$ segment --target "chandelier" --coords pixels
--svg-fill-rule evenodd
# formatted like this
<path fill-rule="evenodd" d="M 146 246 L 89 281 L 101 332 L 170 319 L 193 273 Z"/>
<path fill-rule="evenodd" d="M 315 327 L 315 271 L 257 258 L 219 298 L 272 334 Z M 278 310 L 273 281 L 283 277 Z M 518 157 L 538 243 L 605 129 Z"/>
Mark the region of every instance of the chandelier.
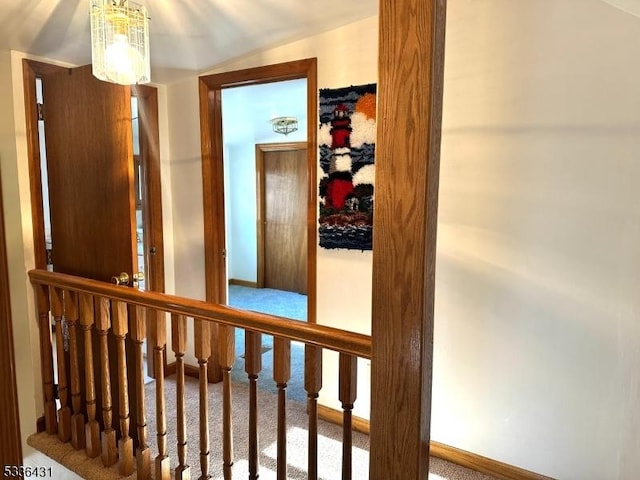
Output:
<path fill-rule="evenodd" d="M 99 79 L 105 81 L 125 85 L 149 83 L 150 79 L 150 60 L 149 49 L 148 16 L 145 6 L 127 0 L 91 0 L 90 15 L 93 75 Z"/>
<path fill-rule="evenodd" d="M 274 132 L 284 134 L 285 136 L 293 132 L 298 130 L 298 121 L 296 117 L 276 117 L 271 120 L 272 126 Z"/>

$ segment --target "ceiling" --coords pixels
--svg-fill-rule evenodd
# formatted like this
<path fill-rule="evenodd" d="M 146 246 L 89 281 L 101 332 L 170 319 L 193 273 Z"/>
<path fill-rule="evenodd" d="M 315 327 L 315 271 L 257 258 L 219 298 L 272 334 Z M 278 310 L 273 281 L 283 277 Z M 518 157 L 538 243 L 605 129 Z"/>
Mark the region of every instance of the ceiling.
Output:
<path fill-rule="evenodd" d="M 636 16 L 640 16 L 640 0 L 602 0 L 607 3 L 626 12 Z"/>
<path fill-rule="evenodd" d="M 189 0 L 180 2 L 173 0 L 137 0 L 146 6 L 150 17 L 150 33 L 152 80 L 157 83 L 166 83 L 221 64 L 235 58 L 264 48 L 286 43 L 338 27 L 377 14 L 378 0 L 327 0 L 313 2 L 305 0 Z M 3 0 L 0 12 L 0 50 L 16 50 L 47 58 L 78 65 L 90 63 L 89 0 Z"/>
<path fill-rule="evenodd" d="M 224 142 L 226 146 L 241 145 L 253 145 L 257 143 L 292 141 L 304 141 L 307 137 L 307 97 L 306 78 L 293 80 L 223 89 L 222 94 L 222 115 L 224 138 Z M 299 120 L 298 131 L 286 136 L 274 133 L 272 129 L 271 119 L 280 116 L 293 116 Z"/>

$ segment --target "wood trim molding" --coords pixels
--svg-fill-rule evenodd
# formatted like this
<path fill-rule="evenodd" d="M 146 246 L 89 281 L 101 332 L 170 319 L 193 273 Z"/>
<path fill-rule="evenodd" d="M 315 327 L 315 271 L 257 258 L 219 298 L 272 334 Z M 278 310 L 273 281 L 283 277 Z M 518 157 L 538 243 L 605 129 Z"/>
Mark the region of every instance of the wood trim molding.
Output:
<path fill-rule="evenodd" d="M 226 303 L 226 265 L 224 255 L 226 248 L 224 236 L 224 192 L 222 126 L 222 88 L 252 85 L 303 78 L 307 79 L 307 113 L 309 119 L 317 118 L 317 58 L 310 58 L 295 61 L 203 76 L 199 77 L 201 141 L 202 155 L 204 217 L 215 221 L 205 223 L 205 245 L 206 297 L 208 301 Z M 317 227 L 316 223 L 317 197 L 317 131 L 315 122 L 309 120 L 307 130 L 308 163 L 313 166 L 308 172 L 308 273 L 308 323 L 316 323 L 316 261 Z"/>
<path fill-rule="evenodd" d="M 319 404 L 317 407 L 318 418 L 330 423 L 342 426 L 343 422 L 343 412 L 339 410 Z M 369 435 L 370 431 L 369 425 L 369 421 L 360 417 L 352 416 L 352 422 L 353 430 Z"/>
<path fill-rule="evenodd" d="M 195 378 L 199 378 L 199 367 L 195 366 L 185 363 L 185 376 Z M 168 377 L 176 373 L 176 362 L 168 363 L 165 369 L 165 377 Z"/>
<path fill-rule="evenodd" d="M 429 452 L 431 456 L 459 465 L 472 470 L 504 480 L 553 480 L 552 478 L 495 460 L 437 442 L 431 440 Z M 343 413 L 339 410 L 322 405 L 318 405 L 318 417 L 323 420 L 338 425 L 342 425 Z M 353 416 L 353 426 L 354 430 L 368 435 L 370 432 L 370 425 L 369 420 Z"/>
<path fill-rule="evenodd" d="M 257 282 L 247 281 L 248 280 L 234 279 L 229 279 L 228 283 L 230 284 L 228 285 L 235 285 L 247 287 L 252 288 L 259 288 Z"/>
<path fill-rule="evenodd" d="M 164 249 L 161 180 L 159 141 L 158 89 L 147 85 L 133 85 L 131 94 L 138 99 L 139 131 L 139 140 L 141 164 L 142 168 L 141 182 L 144 192 L 142 196 L 144 249 L 148 249 L 144 254 L 147 289 L 159 292 L 165 291 Z M 150 345 L 156 345 L 156 338 L 166 338 L 166 331 L 158 333 L 158 328 L 166 328 L 166 322 L 149 321 L 147 331 L 147 340 Z M 156 367 L 154 358 L 149 357 L 147 360 L 148 376 L 155 378 Z M 166 367 L 166 348 L 163 362 Z"/>
<path fill-rule="evenodd" d="M 204 218 L 212 220 L 204 222 L 205 268 L 205 288 L 207 301 L 222 304 L 227 304 L 226 238 L 225 233 L 223 144 L 222 137 L 222 88 L 252 85 L 301 78 L 307 78 L 307 114 L 310 119 L 317 118 L 317 58 L 296 61 L 204 76 L 199 77 L 200 130 L 203 186 L 203 208 Z M 307 296 L 308 312 L 307 317 L 309 323 L 316 323 L 316 212 L 317 138 L 315 122 L 308 121 L 307 136 L 309 165 L 313 162 L 314 167 L 308 172 L 309 193 L 308 208 L 308 292 Z M 222 382 L 222 372 L 218 355 L 218 349 L 214 349 L 209 360 L 209 382 Z M 218 345 L 218 327 L 214 323 L 210 329 L 211 345 Z"/>
<path fill-rule="evenodd" d="M 2 385 L 2 394 L 0 394 L 0 446 L 0 465 L 22 465 L 22 451 L 19 419 L 18 396 L 16 378 L 13 333 L 9 286 L 8 259 L 7 252 L 1 178 L 0 179 L 0 345 L 0 385 Z"/>
<path fill-rule="evenodd" d="M 63 71 L 65 67 L 57 66 L 23 58 L 23 84 L 25 108 L 27 145 L 28 150 L 31 202 L 34 246 L 35 268 L 46 269 L 47 263 L 47 258 L 45 242 L 44 217 L 43 207 L 41 165 L 38 126 L 38 114 L 36 98 L 36 78 L 48 74 Z"/>
<path fill-rule="evenodd" d="M 433 456 L 484 474 L 490 475 L 503 480 L 553 480 L 552 478 L 542 475 L 514 466 L 453 447 L 438 442 L 430 441 L 430 454 Z"/>
<path fill-rule="evenodd" d="M 149 289 L 159 292 L 164 292 L 165 285 L 163 228 L 160 157 L 159 144 L 158 92 L 157 88 L 146 85 L 134 85 L 131 92 L 138 100 L 139 105 L 140 135 L 140 150 L 142 159 L 143 175 L 143 187 L 145 191 L 143 198 L 143 208 L 145 213 L 144 224 L 144 233 L 149 249 L 153 248 L 154 253 L 148 252 L 146 256 L 149 260 L 148 271 Z"/>

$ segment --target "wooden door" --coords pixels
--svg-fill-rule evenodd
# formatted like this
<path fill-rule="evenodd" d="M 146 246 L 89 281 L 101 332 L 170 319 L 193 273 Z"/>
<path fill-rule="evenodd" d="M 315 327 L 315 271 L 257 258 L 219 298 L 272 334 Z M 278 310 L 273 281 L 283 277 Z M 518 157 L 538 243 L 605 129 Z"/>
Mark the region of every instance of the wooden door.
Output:
<path fill-rule="evenodd" d="M 43 85 L 45 104 L 45 128 L 51 225 L 53 243 L 52 260 L 55 271 L 106 281 L 121 272 L 137 273 L 135 222 L 134 177 L 132 159 L 131 102 L 130 88 L 100 81 L 91 75 L 91 66 L 85 66 L 46 76 Z"/>
<path fill-rule="evenodd" d="M 258 286 L 307 294 L 307 151 L 306 142 L 285 144 L 264 144 L 256 146 L 256 162 L 258 185 Z"/>
<path fill-rule="evenodd" d="M 45 133 L 52 246 L 52 261 L 54 271 L 105 281 L 122 272 L 131 275 L 138 270 L 137 260 L 131 104 L 131 88 L 100 81 L 93 77 L 90 65 L 43 76 Z M 142 373 L 133 369 L 133 347 L 127 336 L 127 372 L 131 425 L 136 426 L 136 380 Z M 109 334 L 110 364 L 114 420 L 119 418 L 117 347 L 115 336 Z M 98 378 L 96 384 L 98 406 L 100 410 L 101 386 Z M 96 356 L 95 373 L 99 376 L 102 369 Z M 83 349 L 80 337 L 79 352 L 81 365 Z M 135 440 L 136 429 L 131 427 L 130 434 Z M 94 351 L 98 351 L 97 338 L 94 338 Z M 114 427 L 119 431 L 119 421 L 114 421 Z"/>

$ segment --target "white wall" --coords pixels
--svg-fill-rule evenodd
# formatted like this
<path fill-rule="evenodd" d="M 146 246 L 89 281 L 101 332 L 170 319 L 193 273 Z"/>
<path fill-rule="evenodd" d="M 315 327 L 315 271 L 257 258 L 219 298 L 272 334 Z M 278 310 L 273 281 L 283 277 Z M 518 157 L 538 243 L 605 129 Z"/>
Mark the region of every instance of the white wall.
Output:
<path fill-rule="evenodd" d="M 42 393 L 40 385 L 40 370 L 38 338 L 38 331 L 32 290 L 27 277 L 27 270 L 34 268 L 29 177 L 26 147 L 26 126 L 24 114 L 21 55 L 7 51 L 0 51 L 0 90 L 4 93 L 0 97 L 0 155 L 4 211 L 5 218 L 11 305 L 13 326 L 16 375 L 19 403 L 20 426 L 24 452 L 28 451 L 25 441 L 27 436 L 35 431 L 36 418 L 43 413 Z"/>
<path fill-rule="evenodd" d="M 602 480 L 640 477 L 640 294 L 640 203 L 638 199 L 640 175 L 640 20 L 596 0 L 517 2 L 510 0 L 474 1 L 449 1 L 447 32 L 437 268 L 433 438 L 444 443 L 558 478 Z"/>
<path fill-rule="evenodd" d="M 225 171 L 228 181 L 228 188 L 225 192 L 225 207 L 228 203 L 227 231 L 228 278 L 253 282 L 257 282 L 257 235 L 255 143 L 250 142 L 239 145 L 229 146 L 228 154 L 225 158 Z"/>

